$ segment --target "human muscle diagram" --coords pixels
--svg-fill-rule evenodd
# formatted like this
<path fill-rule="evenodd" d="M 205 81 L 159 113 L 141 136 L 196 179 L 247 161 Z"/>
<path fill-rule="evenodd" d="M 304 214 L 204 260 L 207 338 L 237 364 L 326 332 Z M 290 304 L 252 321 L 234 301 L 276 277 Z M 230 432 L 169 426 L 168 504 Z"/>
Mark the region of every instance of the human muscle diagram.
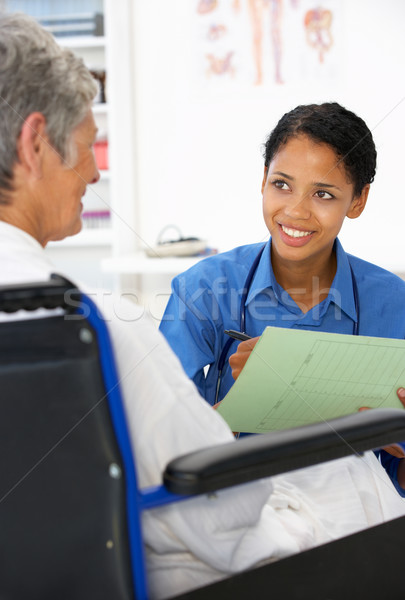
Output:
<path fill-rule="evenodd" d="M 306 39 L 310 47 L 317 51 L 320 63 L 323 63 L 325 54 L 331 47 L 333 43 L 332 28 L 332 11 L 320 8 L 317 8 L 309 11 L 305 14 L 304 22 L 306 30 Z"/>
<path fill-rule="evenodd" d="M 208 61 L 207 76 L 216 75 L 221 75 L 228 74 L 233 76 L 234 70 L 232 64 L 232 57 L 234 53 L 231 51 L 222 57 L 211 54 L 206 55 Z"/>
<path fill-rule="evenodd" d="M 281 85 L 309 76 L 317 77 L 327 76 L 332 66 L 338 64 L 336 53 L 332 53 L 338 37 L 336 30 L 338 19 L 339 5 L 337 0 L 326 0 L 320 5 L 314 5 L 312 0 L 196 0 L 194 16 L 197 35 L 193 36 L 196 41 L 196 54 L 200 67 L 201 76 L 213 84 L 217 82 L 228 81 L 238 82 L 256 87 L 267 85 Z"/>

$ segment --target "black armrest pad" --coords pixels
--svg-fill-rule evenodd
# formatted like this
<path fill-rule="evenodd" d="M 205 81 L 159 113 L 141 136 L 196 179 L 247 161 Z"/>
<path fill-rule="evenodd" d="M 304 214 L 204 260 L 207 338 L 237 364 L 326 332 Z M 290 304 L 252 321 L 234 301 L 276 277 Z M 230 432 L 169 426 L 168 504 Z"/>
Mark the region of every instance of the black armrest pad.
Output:
<path fill-rule="evenodd" d="M 167 465 L 164 475 L 164 485 L 170 491 L 177 494 L 196 495 L 270 476 L 373 449 L 398 441 L 405 440 L 405 410 L 397 409 L 375 409 L 308 426 L 245 437 L 234 443 L 222 444 L 176 458 Z"/>
<path fill-rule="evenodd" d="M 77 307 L 77 302 L 80 298 L 80 294 L 76 287 L 68 280 L 60 275 L 52 274 L 50 281 L 45 281 L 21 284 L 13 284 L 0 287 L 0 312 L 12 313 L 21 310 L 32 311 L 41 308 L 49 309 L 60 308 L 71 310 Z"/>

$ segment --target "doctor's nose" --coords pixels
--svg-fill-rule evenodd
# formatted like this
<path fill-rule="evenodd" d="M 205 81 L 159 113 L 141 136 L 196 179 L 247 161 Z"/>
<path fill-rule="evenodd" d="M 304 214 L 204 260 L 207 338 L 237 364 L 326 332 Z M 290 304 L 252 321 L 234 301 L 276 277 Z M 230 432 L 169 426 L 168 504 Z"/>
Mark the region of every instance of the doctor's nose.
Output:
<path fill-rule="evenodd" d="M 285 209 L 285 214 L 293 218 L 298 219 L 307 219 L 311 216 L 310 205 L 310 199 L 308 194 L 301 196 L 295 195 L 291 198 L 288 204 Z"/>

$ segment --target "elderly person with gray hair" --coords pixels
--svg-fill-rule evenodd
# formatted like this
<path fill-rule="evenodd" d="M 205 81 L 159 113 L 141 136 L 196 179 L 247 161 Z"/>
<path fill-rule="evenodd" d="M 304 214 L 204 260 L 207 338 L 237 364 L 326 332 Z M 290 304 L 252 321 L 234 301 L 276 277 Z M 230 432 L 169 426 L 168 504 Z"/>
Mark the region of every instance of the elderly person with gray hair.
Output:
<path fill-rule="evenodd" d="M 69 50 L 61 50 L 52 37 L 25 16 L 3 17 L 0 44 L 1 75 L 0 170 L 0 219 L 18 227 L 44 246 L 51 240 L 62 239 L 81 230 L 81 201 L 88 183 L 95 183 L 99 177 L 92 148 L 97 130 L 91 110 L 91 103 L 97 91 L 96 83 L 85 66 Z"/>
<path fill-rule="evenodd" d="M 71 52 L 60 48 L 52 37 L 27 15 L 2 15 L 0 19 L 0 284 L 46 280 L 55 269 L 44 252 L 46 243 L 77 233 L 81 227 L 82 198 L 88 184 L 96 182 L 99 176 L 92 148 L 97 133 L 91 107 L 97 88 L 86 66 Z M 362 458 L 335 460 L 333 468 L 320 466 L 287 476 L 261 481 L 218 493 L 214 500 L 202 497 L 181 504 L 151 511 L 143 520 L 151 598 L 162 598 L 221 579 L 267 558 L 278 558 L 403 514 L 405 506 L 373 455 Z M 104 307 L 118 365 L 131 440 L 141 486 L 160 484 L 163 468 L 173 457 L 214 444 L 234 441 L 232 433 L 220 416 L 201 399 L 162 336 L 141 314 L 139 307 L 127 303 L 125 321 L 114 318 L 113 307 Z"/>

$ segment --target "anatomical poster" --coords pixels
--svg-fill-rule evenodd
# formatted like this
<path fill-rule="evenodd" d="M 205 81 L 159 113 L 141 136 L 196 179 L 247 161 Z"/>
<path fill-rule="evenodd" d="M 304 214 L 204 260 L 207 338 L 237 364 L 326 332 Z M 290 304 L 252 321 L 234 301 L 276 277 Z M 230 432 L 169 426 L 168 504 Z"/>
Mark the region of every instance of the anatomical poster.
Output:
<path fill-rule="evenodd" d="M 314 0 L 193 0 L 195 4 L 192 16 L 193 42 L 193 78 L 206 88 L 251 86 L 257 88 L 297 83 L 310 80 L 327 80 L 338 76 L 340 47 L 342 36 L 342 3 L 337 0 L 322 0 L 318 3 Z"/>

